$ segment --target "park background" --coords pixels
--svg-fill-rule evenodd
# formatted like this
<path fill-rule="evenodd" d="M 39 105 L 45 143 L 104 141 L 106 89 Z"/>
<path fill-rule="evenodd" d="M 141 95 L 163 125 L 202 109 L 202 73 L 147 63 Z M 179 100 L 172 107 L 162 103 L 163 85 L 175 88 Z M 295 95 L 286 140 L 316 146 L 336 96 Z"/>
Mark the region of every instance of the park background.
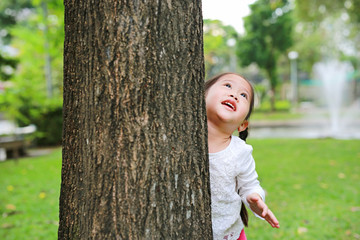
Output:
<path fill-rule="evenodd" d="M 257 100 L 255 112 L 250 120 L 251 126 L 249 142 L 255 149 L 254 153 L 261 182 L 268 193 L 267 201 L 281 222 L 281 229 L 272 229 L 262 221 L 252 218 L 247 233 L 249 239 L 360 239 L 359 219 L 360 205 L 358 188 L 360 151 L 359 146 L 359 79 L 359 28 L 360 24 L 359 1 L 265 1 L 252 1 L 253 10 L 243 19 L 245 26 L 242 32 L 218 20 L 204 19 L 204 50 L 206 78 L 223 71 L 235 71 L 244 75 L 255 85 Z M 29 145 L 26 152 L 30 157 L 13 159 L 14 152 L 1 152 L 9 159 L 0 163 L 0 239 L 56 239 L 58 223 L 58 202 L 60 186 L 61 156 L 62 79 L 63 23 L 63 1 L 19 1 L 1 1 L 0 6 L 0 68 L 0 110 L 2 122 L 6 122 L 6 128 L 2 130 L 2 138 L 14 137 L 14 132 L 32 133 L 21 135 Z M 339 72 L 343 73 L 332 82 L 331 105 L 327 104 L 323 81 L 329 74 L 333 76 Z M 256 56 L 274 58 L 276 75 L 267 74 L 275 69 L 267 69 Z M 317 76 L 313 68 L 321 62 L 326 76 Z M 343 96 L 338 102 L 337 119 L 331 120 L 335 100 L 339 96 Z M 263 46 L 250 45 L 265 39 Z M 230 4 L 217 7 L 230 9 L 235 7 Z M 276 54 L 267 56 L 270 46 Z M 268 22 L 259 16 L 269 14 Z M 248 49 L 261 49 L 260 55 Z M 254 26 L 264 26 L 256 28 L 264 32 L 256 32 Z M 343 85 L 337 85 L 341 77 Z"/>

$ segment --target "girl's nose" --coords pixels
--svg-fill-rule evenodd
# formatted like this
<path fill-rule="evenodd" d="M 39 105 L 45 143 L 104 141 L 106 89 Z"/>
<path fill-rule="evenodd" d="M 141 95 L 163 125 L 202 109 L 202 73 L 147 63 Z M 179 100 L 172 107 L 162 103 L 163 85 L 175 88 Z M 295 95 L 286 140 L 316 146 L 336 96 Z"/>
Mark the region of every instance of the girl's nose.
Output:
<path fill-rule="evenodd" d="M 233 97 L 237 102 L 238 98 L 231 94 L 230 97 Z"/>

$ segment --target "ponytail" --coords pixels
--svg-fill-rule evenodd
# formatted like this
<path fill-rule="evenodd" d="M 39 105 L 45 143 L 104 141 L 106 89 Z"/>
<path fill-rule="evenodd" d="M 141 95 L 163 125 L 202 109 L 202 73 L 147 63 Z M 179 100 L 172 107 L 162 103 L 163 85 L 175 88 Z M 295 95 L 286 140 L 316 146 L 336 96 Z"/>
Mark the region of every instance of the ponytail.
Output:
<path fill-rule="evenodd" d="M 246 141 L 246 140 L 248 136 L 248 128 L 246 128 L 246 129 L 240 132 L 239 131 L 239 136 L 242 140 Z"/>
<path fill-rule="evenodd" d="M 246 208 L 243 202 L 242 202 L 240 214 L 242 221 L 245 227 L 248 227 L 248 213 Z M 248 128 L 247 128 L 241 132 L 239 132 L 239 136 L 242 140 L 246 141 L 246 139 L 248 136 Z"/>
<path fill-rule="evenodd" d="M 248 227 L 248 213 L 246 208 L 243 202 L 242 201 L 241 209 L 240 213 L 241 219 L 245 227 Z"/>

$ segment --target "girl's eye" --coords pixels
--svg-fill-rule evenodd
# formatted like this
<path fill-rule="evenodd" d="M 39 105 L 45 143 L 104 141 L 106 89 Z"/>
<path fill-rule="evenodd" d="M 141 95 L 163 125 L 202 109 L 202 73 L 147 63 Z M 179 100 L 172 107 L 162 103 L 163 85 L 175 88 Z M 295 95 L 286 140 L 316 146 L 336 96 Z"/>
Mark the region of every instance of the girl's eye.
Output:
<path fill-rule="evenodd" d="M 231 88 L 231 85 L 230 84 L 226 84 L 224 85 L 228 88 Z"/>
<path fill-rule="evenodd" d="M 245 98 L 247 99 L 248 98 L 247 95 L 248 94 L 242 93 L 240 95 Z"/>

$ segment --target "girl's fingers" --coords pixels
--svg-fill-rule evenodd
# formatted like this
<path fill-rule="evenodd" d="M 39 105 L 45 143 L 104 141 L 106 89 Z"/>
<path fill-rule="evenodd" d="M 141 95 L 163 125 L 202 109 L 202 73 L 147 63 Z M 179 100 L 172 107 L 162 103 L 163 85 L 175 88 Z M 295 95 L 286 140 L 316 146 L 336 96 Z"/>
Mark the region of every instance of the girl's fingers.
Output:
<path fill-rule="evenodd" d="M 262 217 L 265 218 L 267 216 L 268 212 L 269 211 L 270 211 L 267 206 L 268 205 L 265 205 L 262 212 Z"/>
<path fill-rule="evenodd" d="M 270 209 L 269 208 L 267 216 L 265 217 L 266 221 L 268 221 L 272 227 L 277 228 L 278 228 L 280 227 L 279 223 L 277 219 Z"/>

